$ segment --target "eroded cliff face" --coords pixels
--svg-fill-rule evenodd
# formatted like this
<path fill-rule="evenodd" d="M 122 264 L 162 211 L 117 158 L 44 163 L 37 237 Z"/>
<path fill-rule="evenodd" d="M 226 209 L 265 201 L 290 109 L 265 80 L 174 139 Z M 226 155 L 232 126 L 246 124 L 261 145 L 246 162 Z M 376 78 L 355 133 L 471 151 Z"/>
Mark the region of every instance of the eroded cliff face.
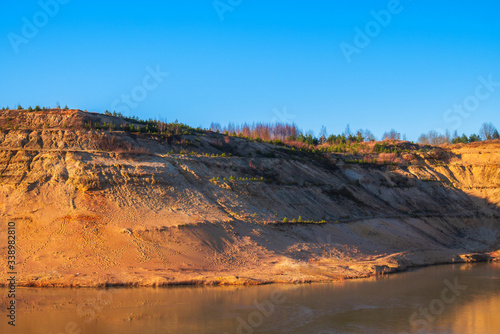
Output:
<path fill-rule="evenodd" d="M 248 140 L 203 132 L 166 138 L 117 132 L 87 131 L 80 125 L 93 117 L 108 117 L 106 121 L 120 123 L 120 119 L 68 110 L 64 115 L 56 112 L 29 116 L 33 121 L 5 128 L 6 118 L 15 119 L 15 113 L 0 115 L 0 172 L 0 238 L 6 241 L 7 221 L 16 222 L 18 254 L 18 279 L 21 284 L 39 286 L 91 286 L 107 284 L 153 285 L 187 283 L 249 284 L 265 282 L 297 282 L 332 280 L 391 272 L 412 266 L 495 258 L 499 248 L 500 196 L 500 141 L 443 147 L 433 154 L 417 152 L 407 159 L 413 164 L 383 165 L 354 164 L 345 156 L 332 154 L 321 156 Z M 0 248 L 0 255 L 5 258 L 7 250 L 5 241 Z M 300 218 L 311 223 L 290 222 Z M 1 276 L 6 276 L 7 270 L 2 267 Z M 280 223 L 286 216 L 290 223 Z"/>

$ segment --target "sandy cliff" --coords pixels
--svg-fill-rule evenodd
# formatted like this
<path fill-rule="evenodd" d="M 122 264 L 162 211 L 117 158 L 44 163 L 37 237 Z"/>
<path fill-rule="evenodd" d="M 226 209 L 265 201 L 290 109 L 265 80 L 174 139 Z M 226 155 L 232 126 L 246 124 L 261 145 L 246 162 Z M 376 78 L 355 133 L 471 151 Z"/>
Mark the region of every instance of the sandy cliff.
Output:
<path fill-rule="evenodd" d="M 92 286 L 108 284 L 154 285 L 188 283 L 247 284 L 267 282 L 290 282 L 321 281 L 381 274 L 420 265 L 494 259 L 500 246 L 500 141 L 442 147 L 429 153 L 413 150 L 408 164 L 382 165 L 348 163 L 350 158 L 339 154 L 320 155 L 213 133 L 198 132 L 163 138 L 154 135 L 88 130 L 81 125 L 92 120 L 122 125 L 124 121 L 113 117 L 74 111 L 19 112 L 3 110 L 0 114 L 0 238 L 0 257 L 6 259 L 7 221 L 16 222 L 18 280 L 22 285 L 45 286 Z M 283 217 L 311 221 L 282 223 Z M 3 266 L 0 275 L 5 278 L 7 271 Z"/>

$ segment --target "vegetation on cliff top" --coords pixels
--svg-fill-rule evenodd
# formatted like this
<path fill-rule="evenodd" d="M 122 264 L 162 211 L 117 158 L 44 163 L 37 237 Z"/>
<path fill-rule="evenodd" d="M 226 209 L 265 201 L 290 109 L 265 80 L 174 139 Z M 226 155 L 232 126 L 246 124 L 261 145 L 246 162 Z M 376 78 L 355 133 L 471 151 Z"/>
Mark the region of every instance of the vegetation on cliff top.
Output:
<path fill-rule="evenodd" d="M 311 132 L 306 133 L 302 131 L 294 124 L 276 123 L 272 124 L 258 123 L 238 125 L 230 124 L 223 127 L 217 123 L 212 123 L 209 129 L 193 128 L 176 120 L 172 122 L 154 119 L 143 120 L 135 116 L 129 117 L 116 112 L 105 111 L 104 114 L 83 112 L 83 117 L 80 122 L 72 126 L 79 129 L 103 133 L 123 132 L 138 135 L 142 134 L 161 137 L 165 139 L 185 135 L 204 136 L 210 133 L 216 133 L 225 136 L 223 142 L 217 144 L 221 148 L 230 142 L 232 138 L 240 138 L 256 142 L 269 143 L 288 150 L 317 154 L 330 153 L 349 155 L 343 160 L 347 163 L 362 164 L 411 164 L 416 162 L 419 158 L 440 161 L 443 154 L 436 145 L 446 144 L 467 143 L 500 138 L 498 131 L 492 123 L 483 123 L 478 135 L 440 135 L 434 131 L 420 137 L 417 145 L 404 140 L 405 136 L 393 129 L 383 134 L 383 142 L 377 142 L 375 137 L 370 130 L 359 130 L 353 133 L 348 125 L 342 134 L 328 134 L 326 129 L 323 125 L 318 138 Z M 0 130 L 7 129 L 21 130 L 24 126 L 22 115 L 36 113 L 41 116 L 51 113 L 56 115 L 71 112 L 78 112 L 78 110 L 70 110 L 66 107 L 53 109 L 37 106 L 26 109 L 19 105 L 16 110 L 1 108 L 9 114 L 0 118 Z M 108 151 L 122 148 L 117 139 L 105 136 L 99 139 L 103 149 Z M 181 149 L 179 154 L 197 154 L 201 152 L 189 151 L 190 140 L 180 139 L 173 142 L 187 147 Z M 46 122 L 43 127 L 47 129 L 54 128 L 72 128 L 65 123 L 56 125 Z M 231 151 L 225 152 L 221 149 L 222 153 L 213 153 L 209 156 L 227 157 L 231 155 Z M 265 152 L 257 151 L 261 155 L 272 158 L 277 154 L 273 151 Z"/>

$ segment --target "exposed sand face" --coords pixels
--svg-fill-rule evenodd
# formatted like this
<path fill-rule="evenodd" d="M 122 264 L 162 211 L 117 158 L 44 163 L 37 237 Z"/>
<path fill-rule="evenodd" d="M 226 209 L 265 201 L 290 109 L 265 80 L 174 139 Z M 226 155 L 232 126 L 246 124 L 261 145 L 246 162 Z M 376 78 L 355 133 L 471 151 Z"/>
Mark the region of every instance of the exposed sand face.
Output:
<path fill-rule="evenodd" d="M 437 164 L 423 154 L 418 164 L 407 167 L 344 164 L 340 157 L 333 155 L 322 161 L 303 155 L 292 155 L 280 150 L 276 158 L 267 158 L 255 152 L 268 153 L 276 148 L 271 145 L 211 134 L 204 136 L 183 136 L 179 140 L 194 143 L 187 149 L 195 151 L 194 155 L 166 155 L 176 144 L 122 134 L 115 135 L 133 148 L 131 153 L 105 152 L 96 144 L 101 133 L 57 128 L 40 130 L 21 129 L 0 131 L 0 240 L 6 240 L 7 221 L 16 221 L 18 253 L 18 280 L 21 285 L 46 286 L 98 286 L 108 284 L 154 285 L 190 283 L 203 284 L 256 284 L 268 282 L 298 282 L 325 281 L 382 274 L 420 265 L 481 260 L 497 258 L 499 246 L 500 165 L 500 142 L 494 142 L 448 147 L 443 152 L 446 162 Z M 84 112 L 68 112 L 67 119 L 55 114 L 51 124 L 68 123 L 87 117 Z M 234 158 L 206 157 L 199 153 L 217 153 L 222 144 L 234 148 Z M 327 220 L 326 224 L 276 223 L 286 217 L 290 220 L 299 216 L 307 220 Z M 6 242 L 0 243 L 0 257 L 6 258 Z M 5 278 L 7 271 L 2 266 L 1 276 Z M 146 148 L 151 154 L 140 154 Z"/>

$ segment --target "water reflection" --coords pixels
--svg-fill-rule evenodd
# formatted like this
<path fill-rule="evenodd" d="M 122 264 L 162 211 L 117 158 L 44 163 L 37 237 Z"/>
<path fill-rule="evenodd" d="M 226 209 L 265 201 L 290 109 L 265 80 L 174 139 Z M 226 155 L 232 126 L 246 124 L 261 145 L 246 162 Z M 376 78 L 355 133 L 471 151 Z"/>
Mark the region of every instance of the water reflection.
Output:
<path fill-rule="evenodd" d="M 17 333 L 220 333 L 394 333 L 500 333 L 500 265 L 490 264 L 439 266 L 390 276 L 328 284 L 296 285 L 270 285 L 255 287 L 217 287 L 197 288 L 193 287 L 116 289 L 99 290 L 93 289 L 19 289 Z M 446 281 L 467 287 L 451 302 L 451 292 L 446 292 L 443 300 L 443 290 L 447 288 Z M 427 308 L 427 314 L 421 312 Z"/>

